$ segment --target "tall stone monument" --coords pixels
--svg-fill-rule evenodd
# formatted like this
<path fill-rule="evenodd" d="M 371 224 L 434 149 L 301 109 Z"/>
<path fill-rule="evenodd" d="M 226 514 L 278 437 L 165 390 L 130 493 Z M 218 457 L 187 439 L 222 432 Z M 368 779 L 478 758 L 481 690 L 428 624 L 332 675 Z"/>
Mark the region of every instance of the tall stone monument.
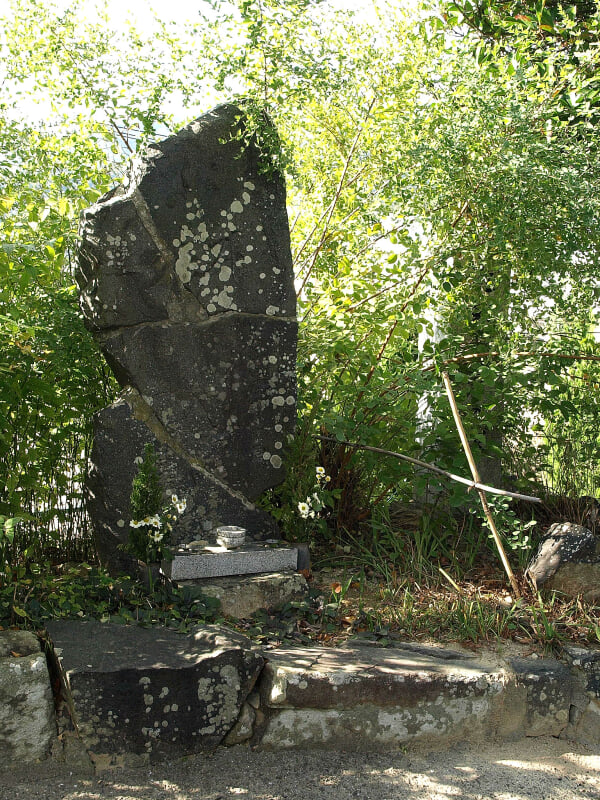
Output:
<path fill-rule="evenodd" d="M 151 148 L 131 165 L 128 181 L 110 192 L 82 214 L 79 280 L 83 313 L 123 390 L 120 400 L 96 415 L 88 498 L 97 549 L 103 563 L 115 571 L 132 567 L 119 544 L 127 542 L 130 516 L 129 501 L 132 481 L 146 442 L 153 443 L 166 497 L 173 493 L 187 501 L 187 510 L 173 529 L 173 545 L 209 536 L 219 524 L 245 526 L 249 538 L 257 540 L 278 536 L 273 518 L 253 505 L 262 492 L 283 480 L 283 450 L 295 424 L 296 383 L 295 372 L 297 329 L 292 264 L 283 179 L 244 131 L 244 114 L 238 107 L 223 104 Z"/>

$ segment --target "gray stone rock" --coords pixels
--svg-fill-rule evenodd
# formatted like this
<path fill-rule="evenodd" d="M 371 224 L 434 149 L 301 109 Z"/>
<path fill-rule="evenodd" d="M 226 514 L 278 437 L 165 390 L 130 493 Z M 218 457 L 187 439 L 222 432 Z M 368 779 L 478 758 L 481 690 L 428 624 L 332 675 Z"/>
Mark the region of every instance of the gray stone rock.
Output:
<path fill-rule="evenodd" d="M 240 619 L 247 618 L 260 609 L 273 608 L 288 602 L 301 600 L 308 592 L 308 586 L 304 577 L 298 573 L 275 573 L 252 575 L 241 580 L 237 578 L 225 577 L 209 580 L 199 581 L 203 594 L 220 600 L 222 614 Z"/>
<path fill-rule="evenodd" d="M 565 646 L 564 653 L 566 658 L 571 667 L 572 672 L 577 679 L 575 684 L 569 716 L 569 725 L 564 734 L 565 738 L 579 742 L 591 747 L 598 747 L 600 743 L 600 650 L 571 646 Z"/>
<path fill-rule="evenodd" d="M 253 745 L 273 749 L 310 746 L 349 749 L 395 748 L 410 741 L 432 742 L 443 740 L 448 742 L 480 738 L 495 730 L 497 708 L 506 680 L 502 670 L 494 670 L 467 659 L 463 661 L 427 655 L 403 648 L 381 648 L 361 646 L 335 649 L 279 649 L 270 654 L 261 679 L 261 710 L 264 714 L 264 721 L 256 726 Z"/>
<path fill-rule="evenodd" d="M 248 741 L 252 736 L 257 715 L 255 709 L 248 703 L 244 703 L 238 719 L 235 725 L 224 740 L 223 744 L 227 746 L 234 746 Z"/>
<path fill-rule="evenodd" d="M 174 542 L 194 540 L 223 523 L 245 526 L 251 539 L 271 538 L 278 531 L 274 522 L 252 505 L 261 493 L 283 480 L 283 450 L 295 426 L 296 381 L 295 376 L 296 343 L 295 294 L 283 180 L 251 139 L 244 135 L 244 115 L 238 108 L 226 104 L 205 115 L 178 133 L 149 148 L 132 166 L 127 183 L 113 190 L 82 215 L 79 279 L 83 312 L 120 384 L 126 390 L 126 400 L 96 416 L 92 475 L 89 487 L 92 522 L 101 558 L 112 569 L 131 567 L 130 560 L 116 549 L 128 537 L 128 498 L 135 468 L 124 460 L 141 457 L 146 440 L 155 443 L 166 498 L 172 491 L 187 501 L 188 511 L 173 534 Z"/>
<path fill-rule="evenodd" d="M 93 756 L 129 753 L 145 755 L 152 761 L 193 753 L 213 750 L 235 725 L 246 697 L 252 689 L 265 660 L 249 646 L 244 637 L 216 628 L 199 628 L 193 635 L 182 635 L 166 629 L 118 626 L 91 621 L 58 621 L 49 624 L 48 629 L 70 697 L 77 730 Z"/>
<path fill-rule="evenodd" d="M 152 412 L 135 392 L 129 391 L 124 398 L 98 414 L 95 419 L 92 459 L 93 466 L 88 481 L 88 506 L 95 525 L 95 542 L 101 561 L 113 572 L 131 572 L 134 567 L 134 560 L 116 545 L 128 543 L 131 486 L 136 470 L 135 460 L 143 455 L 145 442 L 153 444 L 166 498 L 172 493 L 186 498 L 187 506 L 183 515 L 176 520 L 171 536 L 172 547 L 210 534 L 216 527 L 235 523 L 246 528 L 250 537 L 256 539 L 272 538 L 278 536 L 278 529 L 270 515 L 259 509 L 240 493 L 232 489 L 199 465 L 178 454 L 176 445 L 159 441 L 152 431 Z"/>
<path fill-rule="evenodd" d="M 23 631 L 0 631 L 0 770 L 10 768 L 15 764 L 23 763 L 29 764 L 48 756 L 56 737 L 53 700 L 45 655 L 41 652 L 39 641 L 33 634 Z"/>
<path fill-rule="evenodd" d="M 243 111 L 232 105 L 223 105 L 204 115 L 177 134 L 149 147 L 142 157 L 134 161 L 127 184 L 111 191 L 82 215 L 80 264 L 83 310 L 92 328 L 109 329 L 173 317 L 170 308 L 188 304 L 189 312 L 175 315 L 190 320 L 230 311 L 295 318 L 295 301 L 284 183 L 252 141 L 245 141 Z"/>
<path fill-rule="evenodd" d="M 283 475 L 283 447 L 295 421 L 295 354 L 296 322 L 233 314 L 219 317 L 203 325 L 179 324 L 139 326 L 120 331 L 104 341 L 104 351 L 110 365 L 122 384 L 135 386 L 162 426 L 184 452 L 233 489 L 255 500 L 264 490 L 280 482 Z"/>
<path fill-rule="evenodd" d="M 582 596 L 587 600 L 594 601 L 600 598 L 600 568 L 599 541 L 591 531 L 573 523 L 565 522 L 552 525 L 544 537 L 526 572 L 538 587 L 542 587 L 546 590 L 555 590 L 570 596 Z"/>
<path fill-rule="evenodd" d="M 522 733 L 527 736 L 558 736 L 568 724 L 573 692 L 573 683 L 569 668 L 555 659 L 523 659 L 511 659 L 510 664 L 515 675 L 517 687 L 523 687 L 527 693 L 524 699 L 525 716 Z"/>

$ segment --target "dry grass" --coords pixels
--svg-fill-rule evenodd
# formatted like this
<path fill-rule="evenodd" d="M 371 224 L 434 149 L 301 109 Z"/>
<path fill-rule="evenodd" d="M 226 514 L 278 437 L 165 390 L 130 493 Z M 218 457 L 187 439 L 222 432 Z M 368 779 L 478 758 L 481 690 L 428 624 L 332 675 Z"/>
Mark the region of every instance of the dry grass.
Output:
<path fill-rule="evenodd" d="M 468 580 L 449 581 L 440 574 L 440 580 L 429 580 L 419 583 L 413 579 L 396 578 L 392 581 L 385 581 L 343 569 L 320 569 L 312 577 L 312 585 L 320 591 L 329 604 L 337 607 L 337 625 L 335 630 L 322 630 L 314 637 L 326 641 L 339 641 L 354 635 L 369 633 L 381 640 L 434 640 L 438 642 L 457 642 L 467 646 L 504 640 L 510 640 L 545 651 L 556 649 L 567 643 L 600 647 L 600 606 L 586 603 L 581 600 L 537 593 L 521 578 L 522 597 L 518 600 L 513 597 L 504 577 L 488 568 L 470 576 Z"/>

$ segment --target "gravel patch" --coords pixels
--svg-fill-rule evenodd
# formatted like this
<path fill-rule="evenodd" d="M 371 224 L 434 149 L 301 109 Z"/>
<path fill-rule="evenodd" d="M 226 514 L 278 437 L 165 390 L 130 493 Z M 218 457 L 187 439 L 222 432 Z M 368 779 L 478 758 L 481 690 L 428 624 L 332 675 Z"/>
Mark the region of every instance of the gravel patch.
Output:
<path fill-rule="evenodd" d="M 182 800 L 328 800 L 396 800 L 451 800 L 559 800 L 581 800 L 600 797 L 600 755 L 582 746 L 549 737 L 541 737 L 512 743 L 484 744 L 479 748 L 461 746 L 442 752 L 351 753 L 315 751 L 255 752 L 246 747 L 220 748 L 211 757 L 197 756 L 141 769 L 122 769 L 105 771 L 96 776 L 52 761 L 27 769 L 0 773 L 0 799 L 5 800 Z"/>

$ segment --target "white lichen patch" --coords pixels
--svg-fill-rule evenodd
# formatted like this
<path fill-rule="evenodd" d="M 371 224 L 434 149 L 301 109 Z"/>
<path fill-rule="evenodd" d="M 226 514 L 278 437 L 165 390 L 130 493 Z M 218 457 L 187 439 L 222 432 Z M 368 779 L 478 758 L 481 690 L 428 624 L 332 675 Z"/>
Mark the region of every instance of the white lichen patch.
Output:
<path fill-rule="evenodd" d="M 281 458 L 281 457 L 276 454 L 273 454 L 269 460 L 271 465 L 273 466 L 273 468 L 277 469 L 281 468 L 283 462 Z"/>
<path fill-rule="evenodd" d="M 242 203 L 238 200 L 236 198 L 231 204 L 230 209 L 232 213 L 242 213 L 243 211 L 243 207 Z"/>
<path fill-rule="evenodd" d="M 278 306 L 275 306 L 271 305 L 266 308 L 266 312 L 265 313 L 270 316 L 276 315 L 279 311 L 280 310 Z"/>
<path fill-rule="evenodd" d="M 191 280 L 192 260 L 193 242 L 180 247 L 178 251 L 178 257 L 175 266 L 175 270 L 182 283 L 187 283 Z"/>
<path fill-rule="evenodd" d="M 197 695 L 199 700 L 203 701 L 207 699 L 212 693 L 214 691 L 215 685 L 212 679 L 208 678 L 199 678 L 198 680 Z"/>
<path fill-rule="evenodd" d="M 254 191 L 255 189 L 255 185 L 254 183 L 250 181 L 247 181 L 243 183 L 244 187 L 250 191 Z"/>

